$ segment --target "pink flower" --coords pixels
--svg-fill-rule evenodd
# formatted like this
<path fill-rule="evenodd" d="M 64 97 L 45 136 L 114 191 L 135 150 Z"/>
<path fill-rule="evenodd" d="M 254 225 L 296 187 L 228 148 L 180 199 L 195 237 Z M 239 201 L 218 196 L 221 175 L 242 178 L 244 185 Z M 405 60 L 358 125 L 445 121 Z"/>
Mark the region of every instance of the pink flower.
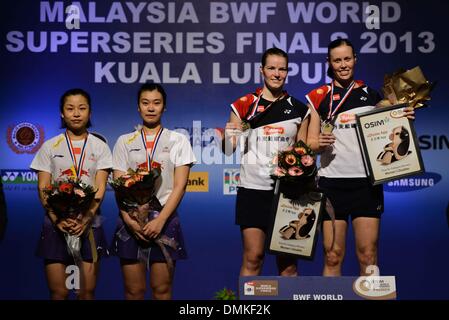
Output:
<path fill-rule="evenodd" d="M 285 158 L 285 162 L 289 165 L 295 165 L 297 161 L 297 160 L 295 156 L 291 154 L 287 154 Z"/>
<path fill-rule="evenodd" d="M 303 174 L 303 172 L 300 167 L 294 166 L 296 167 L 292 167 L 288 170 L 288 174 L 291 176 L 299 176 Z"/>
<path fill-rule="evenodd" d="M 278 165 L 279 157 L 277 154 L 273 159 L 272 162 L 273 165 Z"/>
<path fill-rule="evenodd" d="M 134 178 L 130 178 L 128 179 L 124 182 L 124 186 L 126 187 L 130 187 L 136 183 L 136 180 L 132 179 Z"/>
<path fill-rule="evenodd" d="M 284 152 L 289 152 L 293 150 L 293 146 L 290 146 L 285 149 L 284 148 Z"/>
<path fill-rule="evenodd" d="M 149 172 L 146 170 L 139 169 L 137 172 L 137 175 L 144 176 L 149 175 Z"/>
<path fill-rule="evenodd" d="M 276 167 L 274 171 L 274 175 L 278 177 L 282 177 L 286 175 L 286 170 L 282 168 L 278 167 Z"/>
<path fill-rule="evenodd" d="M 307 167 L 313 165 L 314 163 L 314 158 L 309 155 L 303 155 L 301 158 L 301 163 L 305 166 Z"/>
<path fill-rule="evenodd" d="M 302 155 L 306 154 L 306 152 L 305 148 L 301 147 L 298 147 L 294 148 L 294 149 L 297 154 Z"/>
<path fill-rule="evenodd" d="M 74 194 L 79 196 L 80 197 L 84 197 L 86 196 L 85 192 L 81 189 L 76 188 L 75 190 L 74 188 Z"/>

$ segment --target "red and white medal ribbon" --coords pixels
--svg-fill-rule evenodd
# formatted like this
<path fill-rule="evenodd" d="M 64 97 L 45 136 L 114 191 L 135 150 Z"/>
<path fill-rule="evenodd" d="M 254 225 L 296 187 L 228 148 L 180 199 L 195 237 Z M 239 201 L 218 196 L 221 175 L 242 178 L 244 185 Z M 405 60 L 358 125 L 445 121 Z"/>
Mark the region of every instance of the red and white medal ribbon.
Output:
<path fill-rule="evenodd" d="M 329 110 L 326 122 L 331 122 L 336 113 L 344 103 L 351 93 L 355 86 L 355 81 L 352 81 L 347 90 L 345 94 L 336 107 L 333 110 L 333 99 L 334 85 L 334 81 L 332 81 L 331 86 L 331 91 L 329 105 Z"/>
<path fill-rule="evenodd" d="M 254 103 L 253 104 L 252 109 L 250 113 L 247 117 L 246 120 L 249 121 L 259 114 L 259 113 L 267 111 L 274 103 L 280 100 L 286 96 L 286 93 L 284 92 L 274 101 L 271 102 L 268 106 L 264 107 L 263 111 L 259 111 L 258 113 L 259 106 L 258 105 L 262 96 L 262 92 L 261 92 Z"/>
<path fill-rule="evenodd" d="M 66 130 L 65 135 L 65 136 L 69 152 L 75 169 L 76 178 L 81 178 L 83 164 L 84 164 L 86 149 L 87 142 L 89 133 L 87 133 L 87 135 L 84 141 L 80 156 L 79 162 L 79 166 L 78 166 L 76 158 L 75 148 L 74 148 L 71 140 Z"/>
<path fill-rule="evenodd" d="M 152 141 L 147 141 L 146 136 L 146 135 L 143 129 L 141 129 L 141 134 L 142 140 L 146 154 L 147 168 L 149 172 L 151 170 L 155 152 L 158 143 L 163 130 L 161 126 Z"/>

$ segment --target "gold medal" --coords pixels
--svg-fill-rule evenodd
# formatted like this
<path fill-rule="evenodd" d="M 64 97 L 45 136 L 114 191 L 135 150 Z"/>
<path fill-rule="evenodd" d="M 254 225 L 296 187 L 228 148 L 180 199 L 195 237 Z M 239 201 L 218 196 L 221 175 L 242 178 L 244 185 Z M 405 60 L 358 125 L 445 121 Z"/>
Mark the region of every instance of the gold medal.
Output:
<path fill-rule="evenodd" d="M 250 129 L 250 125 L 249 122 L 246 121 L 242 121 L 242 131 L 246 131 L 246 130 Z"/>
<path fill-rule="evenodd" d="M 327 122 L 323 122 L 321 128 L 321 132 L 324 133 L 332 133 L 334 127 L 331 123 Z"/>

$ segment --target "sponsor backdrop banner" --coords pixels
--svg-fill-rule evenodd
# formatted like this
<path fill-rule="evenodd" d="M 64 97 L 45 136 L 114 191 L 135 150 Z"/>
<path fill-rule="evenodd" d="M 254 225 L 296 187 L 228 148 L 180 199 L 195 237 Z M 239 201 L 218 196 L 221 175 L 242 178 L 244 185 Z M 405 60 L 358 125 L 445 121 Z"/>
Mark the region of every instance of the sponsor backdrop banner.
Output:
<path fill-rule="evenodd" d="M 303 102 L 305 93 L 326 81 L 326 47 L 330 40 L 340 36 L 349 37 L 359 51 L 356 78 L 363 80 L 375 89 L 381 89 L 384 75 L 402 67 L 408 69 L 420 65 L 427 79 L 439 82 L 432 95 L 431 107 L 417 111 L 415 126 L 427 173 L 385 184 L 385 212 L 382 219 L 379 248 L 380 275 L 396 276 L 397 299 L 449 299 L 449 276 L 441 266 L 449 265 L 449 232 L 446 215 L 448 203 L 449 177 L 447 166 L 449 143 L 447 124 L 449 118 L 448 101 L 449 48 L 446 31 L 442 26 L 449 19 L 449 3 L 442 1 L 311 1 L 152 1 L 129 2 L 91 0 L 78 2 L 60 1 L 3 1 L 0 5 L 2 66 L 0 72 L 0 168 L 7 201 L 9 222 L 5 237 L 0 245 L 0 299 L 42 299 L 48 297 L 42 262 L 33 255 L 43 217 L 36 190 L 36 175 L 27 169 L 42 141 L 60 133 L 59 96 L 69 88 L 82 87 L 92 95 L 92 131 L 101 133 L 112 148 L 119 135 L 131 131 L 138 122 L 136 95 L 140 83 L 151 81 L 163 83 L 168 93 L 167 108 L 163 120 L 165 126 L 189 136 L 198 161 L 192 172 L 189 188 L 179 209 L 190 259 L 178 263 L 174 284 L 174 299 L 211 299 L 216 291 L 226 287 L 236 290 L 241 258 L 241 242 L 239 228 L 234 225 L 235 192 L 238 181 L 239 155 L 223 157 L 217 137 L 217 128 L 222 128 L 229 117 L 231 102 L 260 85 L 259 65 L 262 51 L 275 45 L 289 52 L 290 72 L 286 89 Z M 98 299 L 123 299 L 123 289 L 118 260 L 112 257 L 102 261 L 97 290 Z M 102 206 L 106 232 L 111 240 L 118 213 L 112 192 L 108 191 Z M 299 261 L 300 274 L 310 276 L 320 276 L 323 263 L 320 235 L 314 261 Z M 352 233 L 350 229 L 343 272 L 344 276 L 356 276 L 358 272 Z M 274 258 L 268 255 L 262 274 L 276 275 Z M 366 12 L 368 4 L 376 6 Z"/>
<path fill-rule="evenodd" d="M 239 286 L 240 300 L 362 300 L 366 299 L 371 300 L 385 300 L 396 299 L 396 288 L 394 276 L 369 276 L 351 277 L 347 276 L 335 277 L 308 276 L 296 277 L 292 278 L 276 276 L 261 276 L 257 277 L 241 277 L 239 281 Z"/>

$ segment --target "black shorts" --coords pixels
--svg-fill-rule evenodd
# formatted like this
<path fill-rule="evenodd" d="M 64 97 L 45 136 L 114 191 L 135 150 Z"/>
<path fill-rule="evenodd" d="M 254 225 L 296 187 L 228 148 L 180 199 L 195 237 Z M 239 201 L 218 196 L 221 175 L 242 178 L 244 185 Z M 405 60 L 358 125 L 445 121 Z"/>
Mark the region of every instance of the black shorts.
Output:
<path fill-rule="evenodd" d="M 384 207 L 383 184 L 373 186 L 367 178 L 332 178 L 320 177 L 319 182 L 319 187 L 330 201 L 334 208 L 336 220 L 348 220 L 350 214 L 352 220 L 358 217 L 370 217 L 379 218 L 383 212 Z M 324 220 L 332 220 L 326 211 L 324 215 Z"/>
<path fill-rule="evenodd" d="M 271 222 L 271 211 L 274 192 L 273 190 L 258 190 L 239 187 L 237 191 L 236 208 L 236 214 L 235 223 L 243 228 L 250 227 L 254 227 L 259 228 L 265 231 Z"/>

